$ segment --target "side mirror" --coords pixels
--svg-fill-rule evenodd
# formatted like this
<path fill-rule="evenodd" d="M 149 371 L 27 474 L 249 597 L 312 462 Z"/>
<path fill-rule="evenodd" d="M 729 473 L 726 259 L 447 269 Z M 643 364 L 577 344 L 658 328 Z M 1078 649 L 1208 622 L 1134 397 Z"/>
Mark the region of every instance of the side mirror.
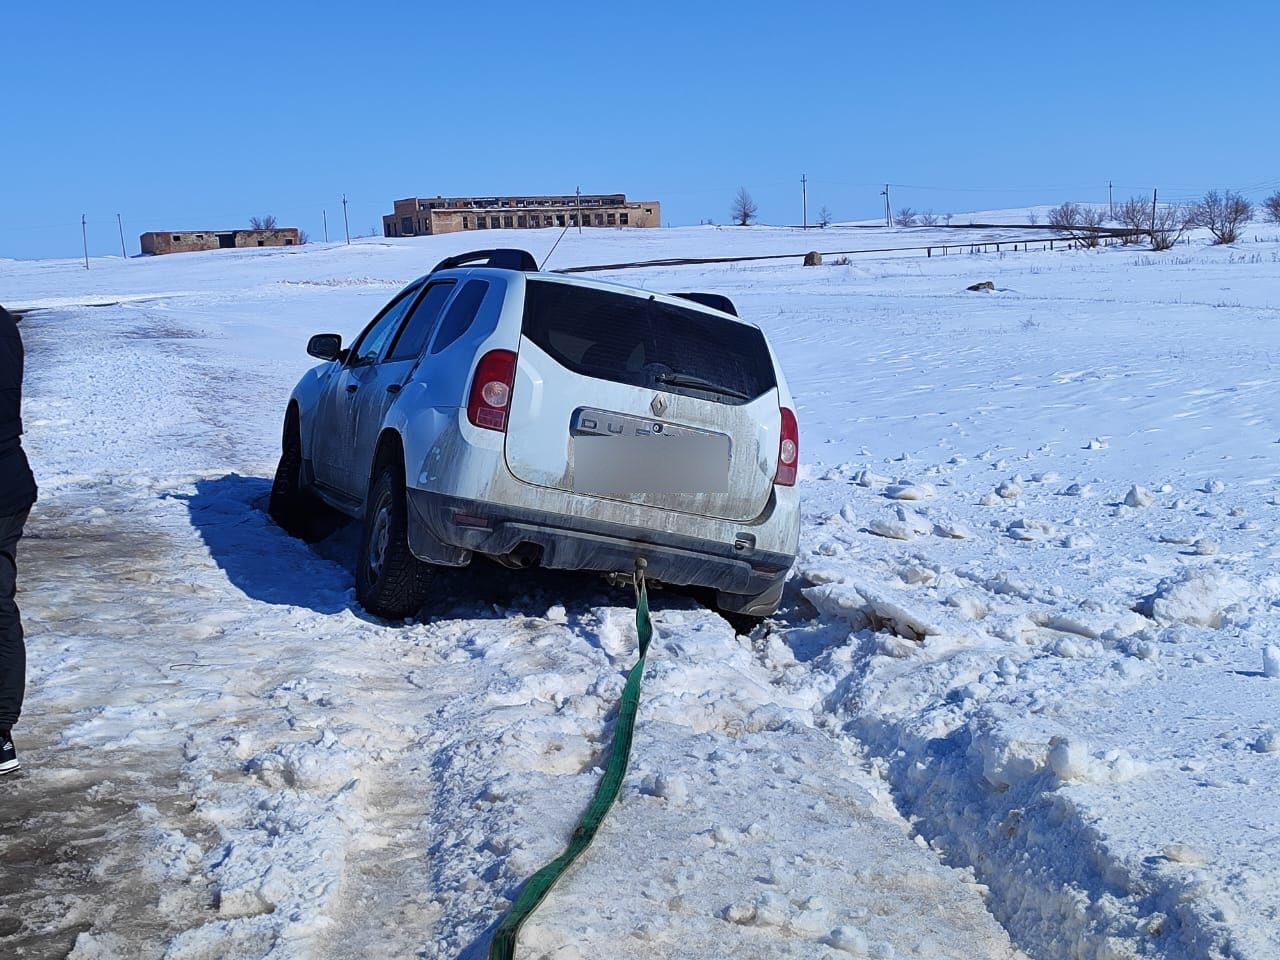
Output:
<path fill-rule="evenodd" d="M 337 334 L 317 334 L 310 338 L 307 345 L 307 354 L 320 360 L 331 361 L 339 359 L 342 353 L 342 337 Z"/>

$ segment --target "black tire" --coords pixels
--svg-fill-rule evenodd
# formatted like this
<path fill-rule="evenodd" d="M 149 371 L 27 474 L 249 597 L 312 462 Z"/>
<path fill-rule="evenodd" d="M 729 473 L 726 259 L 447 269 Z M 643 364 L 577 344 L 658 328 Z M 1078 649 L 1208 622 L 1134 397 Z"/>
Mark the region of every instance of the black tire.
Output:
<path fill-rule="evenodd" d="M 398 619 L 410 616 L 420 610 L 428 597 L 431 571 L 430 566 L 414 557 L 409 548 L 406 498 L 402 465 L 394 457 L 380 464 L 370 487 L 356 567 L 357 598 L 362 607 L 372 614 L 390 619 Z"/>
<path fill-rule="evenodd" d="M 302 466 L 303 462 L 300 432 L 296 412 L 291 408 L 286 417 L 283 435 L 282 452 L 273 481 L 268 506 L 268 513 L 277 524 L 290 535 L 308 542 L 314 542 L 332 525 L 328 523 L 332 510 L 303 486 Z"/>
<path fill-rule="evenodd" d="M 727 622 L 737 635 L 749 636 L 766 618 L 729 612 L 717 608 L 717 613 Z"/>
<path fill-rule="evenodd" d="M 785 581 L 784 577 L 761 593 L 753 596 L 724 593 L 716 593 L 712 604 L 717 613 L 727 621 L 737 634 L 748 635 L 766 619 L 775 612 L 781 602 Z"/>

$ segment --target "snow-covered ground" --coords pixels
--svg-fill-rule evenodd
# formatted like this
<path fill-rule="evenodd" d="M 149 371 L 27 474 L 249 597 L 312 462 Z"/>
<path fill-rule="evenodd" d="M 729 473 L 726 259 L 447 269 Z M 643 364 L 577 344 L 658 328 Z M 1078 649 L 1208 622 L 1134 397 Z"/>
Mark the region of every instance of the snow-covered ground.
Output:
<path fill-rule="evenodd" d="M 1238 248 L 1209 248 L 1200 238 L 1161 255 L 1138 250 L 864 258 L 818 268 L 773 262 L 621 272 L 608 278 L 664 290 L 706 289 L 729 294 L 775 343 L 800 408 L 805 507 L 801 557 L 780 615 L 747 639 L 684 598 L 656 595 L 656 638 L 627 783 L 596 844 L 525 929 L 524 957 L 802 957 L 1271 958 L 1280 955 L 1280 680 L 1263 651 L 1280 640 L 1280 235 L 1259 225 Z M 26 317 L 28 443 L 43 489 L 21 557 L 31 661 L 28 712 L 18 733 L 28 772 L 0 786 L 0 948 L 19 957 L 483 957 L 487 932 L 522 881 L 561 847 L 589 795 L 634 643 L 629 596 L 588 578 L 477 568 L 440 577 L 440 598 L 420 623 L 384 624 L 353 605 L 349 529 L 312 549 L 285 537 L 262 513 L 287 390 L 309 362 L 301 347 L 312 331 L 356 332 L 398 286 L 476 239 L 459 236 L 121 260 L 0 263 L 0 303 L 45 308 Z M 568 233 L 550 267 L 644 259 L 919 245 L 942 230 L 812 231 L 709 228 Z M 497 232 L 483 239 L 548 251 L 556 232 Z M 994 293 L 963 289 L 990 278 Z"/>

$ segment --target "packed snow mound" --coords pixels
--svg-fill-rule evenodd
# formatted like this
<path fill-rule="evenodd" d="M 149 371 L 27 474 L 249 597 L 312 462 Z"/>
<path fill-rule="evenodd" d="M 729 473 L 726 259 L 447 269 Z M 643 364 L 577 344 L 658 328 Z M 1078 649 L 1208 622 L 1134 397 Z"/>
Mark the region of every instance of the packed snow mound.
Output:
<path fill-rule="evenodd" d="M 1153 594 L 1143 602 L 1144 612 L 1159 623 L 1168 625 L 1179 624 L 1219 629 L 1232 611 L 1244 608 L 1253 596 L 1253 589 L 1241 578 L 1216 570 L 1190 570 L 1160 582 Z"/>

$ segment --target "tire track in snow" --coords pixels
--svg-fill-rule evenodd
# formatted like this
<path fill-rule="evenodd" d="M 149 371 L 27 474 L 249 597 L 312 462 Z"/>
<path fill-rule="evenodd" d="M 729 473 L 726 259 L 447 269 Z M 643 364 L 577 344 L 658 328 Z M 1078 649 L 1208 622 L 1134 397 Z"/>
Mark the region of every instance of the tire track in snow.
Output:
<path fill-rule="evenodd" d="M 429 623 L 398 626 L 371 622 L 352 607 L 349 570 L 281 534 L 261 512 L 267 480 L 228 473 L 241 448 L 220 445 L 217 411 L 184 435 L 186 460 L 213 467 L 198 473 L 165 469 L 176 453 L 115 477 L 55 477 L 45 507 L 112 495 L 109 505 L 135 532 L 106 538 L 118 566 L 84 568 L 95 589 L 88 597 L 60 570 L 66 618 L 114 627 L 65 647 L 64 663 L 97 653 L 68 684 L 78 698 L 123 705 L 122 713 L 32 702 L 50 726 L 77 723 L 79 749 L 139 767 L 138 790 L 125 801 L 129 827 L 110 833 L 120 862 L 158 872 L 136 887 L 139 911 L 112 910 L 106 890 L 74 877 L 51 877 L 56 895 L 81 903 L 80 955 L 136 943 L 138 954 L 176 958 L 354 956 L 395 944 L 428 957 L 479 956 L 487 931 L 521 881 L 561 847 L 591 789 L 599 747 L 632 653 L 632 610 L 582 578 L 520 577 L 482 567 L 440 585 L 458 604 Z M 639 730 L 641 749 L 603 844 L 562 886 L 528 934 L 538 953 L 697 956 L 836 956 L 863 949 L 927 956 L 959 944 L 965 956 L 1015 956 L 982 906 L 981 888 L 916 844 L 862 760 L 812 728 L 813 702 L 779 685 L 779 674 L 793 668 L 775 641 L 743 642 L 718 617 L 677 598 L 657 600 L 659 638 Z M 64 418 L 44 425 L 40 442 L 64 465 L 83 454 L 81 404 L 92 404 L 92 423 L 120 422 L 201 384 L 206 405 L 219 389 L 186 338 L 165 344 L 167 364 L 155 366 L 106 337 L 89 346 L 107 356 L 114 375 L 96 378 L 83 396 L 62 387 L 57 356 L 42 370 L 43 403 Z M 136 682 L 138 660 L 158 677 L 154 700 Z M 596 901 L 626 878 L 626 895 L 617 906 Z M 118 451 L 131 451 L 139 437 L 116 437 Z M 157 803 L 167 782 L 180 805 Z M 347 548 L 337 541 L 320 553 L 345 558 Z M 132 549 L 132 535 L 155 547 L 152 554 Z"/>

